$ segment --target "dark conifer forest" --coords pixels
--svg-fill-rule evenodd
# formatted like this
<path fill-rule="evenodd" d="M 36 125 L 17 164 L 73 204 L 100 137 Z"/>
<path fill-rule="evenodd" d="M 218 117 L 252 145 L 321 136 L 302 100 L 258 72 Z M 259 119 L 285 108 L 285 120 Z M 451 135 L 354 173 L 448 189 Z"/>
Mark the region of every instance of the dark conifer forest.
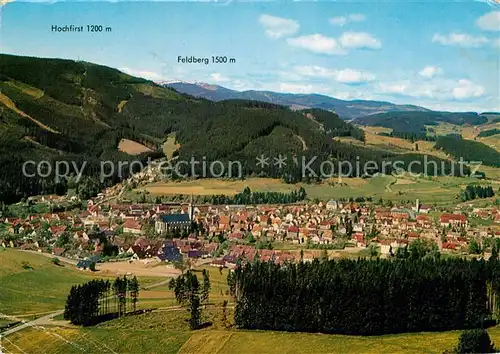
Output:
<path fill-rule="evenodd" d="M 252 262 L 238 268 L 228 278 L 232 294 L 236 301 L 235 320 L 237 327 L 250 329 L 370 335 L 419 331 L 438 331 L 481 327 L 490 319 L 499 319 L 500 263 L 496 258 L 489 261 L 478 260 L 427 258 L 415 259 L 410 257 L 406 259 L 386 259 L 370 260 L 366 259 L 333 261 L 315 260 L 310 263 L 287 264 L 279 265 L 272 262 Z"/>

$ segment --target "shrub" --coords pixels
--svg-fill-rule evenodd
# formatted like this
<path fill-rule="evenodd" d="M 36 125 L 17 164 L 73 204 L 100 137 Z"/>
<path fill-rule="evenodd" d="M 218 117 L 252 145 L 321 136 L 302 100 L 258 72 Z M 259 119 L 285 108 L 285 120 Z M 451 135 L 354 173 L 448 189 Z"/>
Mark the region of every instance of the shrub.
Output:
<path fill-rule="evenodd" d="M 59 266 L 61 265 L 60 259 L 56 257 L 55 257 L 51 259 L 52 263 Z"/>
<path fill-rule="evenodd" d="M 32 270 L 34 269 L 27 261 L 23 261 L 22 263 L 23 269 L 28 270 Z"/>
<path fill-rule="evenodd" d="M 495 349 L 493 343 L 492 343 L 488 333 L 485 329 L 473 329 L 471 330 L 467 330 L 462 333 L 459 338 L 459 342 L 455 352 L 459 353 L 494 353 Z"/>
<path fill-rule="evenodd" d="M 96 264 L 97 263 L 93 262 L 89 265 L 89 269 L 93 272 L 96 271 Z"/>

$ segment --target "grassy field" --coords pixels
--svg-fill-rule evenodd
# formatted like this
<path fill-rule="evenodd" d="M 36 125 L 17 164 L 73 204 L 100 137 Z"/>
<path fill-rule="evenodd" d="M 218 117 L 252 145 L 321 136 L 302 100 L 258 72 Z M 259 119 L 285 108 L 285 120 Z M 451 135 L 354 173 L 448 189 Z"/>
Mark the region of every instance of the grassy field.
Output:
<path fill-rule="evenodd" d="M 73 265 L 65 264 L 58 266 L 53 264 L 50 258 L 34 253 L 29 253 L 11 249 L 0 250 L 0 313 L 19 316 L 50 312 L 64 308 L 66 298 L 72 285 L 85 282 L 97 278 L 104 278 L 114 279 L 114 275 L 108 274 L 103 276 L 99 272 L 93 273 L 77 270 Z M 173 302 L 172 292 L 165 287 L 164 292 L 159 293 L 157 288 L 142 291 L 141 296 L 140 308 L 146 308 L 162 306 L 171 306 Z M 140 285 L 144 287 L 167 280 L 167 278 L 142 276 L 138 278 Z M 210 274 L 215 274 L 215 270 Z"/>
<path fill-rule="evenodd" d="M 33 253 L 22 252 L 17 250 L 7 249 L 0 252 L 0 305 L 0 313 L 8 315 L 22 316 L 46 313 L 64 308 L 66 298 L 72 285 L 103 277 L 99 272 L 93 273 L 77 270 L 74 266 L 67 264 L 60 266 L 53 264 L 50 258 Z M 165 284 L 147 289 L 142 289 L 139 296 L 138 308 L 142 309 L 166 307 L 176 305 L 172 290 L 167 289 L 169 285 Z M 220 274 L 218 268 L 204 267 L 210 272 L 211 284 L 211 300 L 215 302 L 221 302 L 230 298 L 226 294 L 227 288 L 227 268 Z M 168 280 L 164 277 L 137 277 L 142 288 Z M 195 269 L 200 280 L 203 267 Z M 105 278 L 114 279 L 112 275 L 106 273 Z"/>
<path fill-rule="evenodd" d="M 69 265 L 58 266 L 52 263 L 50 258 L 29 253 L 8 249 L 0 252 L 0 313 L 14 315 L 32 313 L 40 313 L 64 308 L 64 301 L 72 285 L 87 281 L 93 278 L 91 274 L 82 272 Z"/>
<path fill-rule="evenodd" d="M 186 321 L 189 316 L 184 308 L 177 311 L 157 312 L 114 320 L 92 328 L 39 327 L 25 330 L 12 335 L 2 342 L 5 350 L 10 353 L 99 353 L 177 353 L 188 354 L 239 353 L 243 354 L 290 353 L 428 353 L 440 353 L 456 345 L 460 331 L 429 333 L 417 333 L 377 336 L 370 337 L 265 331 L 248 331 L 223 328 L 218 321 L 220 317 L 220 310 L 208 310 L 209 316 L 213 316 L 214 322 L 213 326 L 197 331 L 189 331 Z M 493 342 L 500 343 L 500 327 L 488 329 Z"/>
<path fill-rule="evenodd" d="M 401 201 L 419 199 L 424 203 L 440 205 L 454 204 L 457 202 L 456 197 L 467 184 L 479 182 L 475 178 L 436 177 L 432 178 L 403 176 L 396 177 L 392 176 L 378 176 L 369 179 L 355 178 L 333 178 L 318 184 L 303 184 L 309 198 L 323 200 L 344 198 L 371 197 L 375 200 L 381 198 L 385 200 Z M 252 191 L 272 191 L 289 192 L 298 186 L 286 184 L 280 180 L 264 178 L 250 178 L 243 181 L 232 181 L 209 179 L 203 179 L 179 182 L 163 182 L 142 187 L 154 196 L 159 195 L 191 194 L 196 195 L 225 194 L 232 195 L 242 191 L 248 185 Z M 500 169 L 489 168 L 486 172 L 488 177 L 495 178 L 500 175 Z M 494 188 L 500 187 L 499 181 L 488 181 L 483 184 L 493 184 Z"/>
<path fill-rule="evenodd" d="M 280 353 L 337 353 L 342 352 L 365 353 L 441 353 L 455 345 L 460 332 L 418 333 L 367 337 L 266 331 L 248 331 L 224 328 L 221 322 L 222 310 L 220 306 L 223 300 L 231 300 L 225 293 L 228 288 L 226 283 L 227 269 L 221 275 L 217 268 L 207 267 L 210 272 L 212 286 L 209 306 L 204 311 L 203 320 L 213 324 L 200 331 L 190 331 L 187 324 L 188 314 L 186 308 L 169 308 L 136 316 L 125 317 L 107 322 L 91 328 L 79 328 L 60 322 L 26 329 L 2 339 L 1 345 L 3 352 L 14 353 L 118 353 L 208 353 L 241 353 L 256 354 L 275 353 L 278 345 Z M 47 311 L 61 308 L 68 290 L 72 284 L 91 279 L 91 274 L 74 270 L 70 266 L 59 267 L 51 263 L 50 259 L 39 255 L 12 250 L 0 251 L 0 284 L 0 312 L 12 314 Z M 162 307 L 176 305 L 171 292 L 165 284 L 140 293 L 139 308 Z M 500 326 L 489 330 L 492 340 L 500 345 Z M 155 278 L 144 278 L 143 286 L 155 283 Z M 228 315 L 231 319 L 233 311 L 230 306 Z M 199 278 L 203 268 L 198 268 Z M 27 264 L 33 269 L 24 269 Z"/>
<path fill-rule="evenodd" d="M 173 292 L 173 291 L 168 288 L 168 284 L 163 285 L 146 290 L 142 290 L 139 295 L 139 299 L 138 308 L 163 308 L 177 305 Z M 225 300 L 231 301 L 230 296 L 226 293 L 229 289 L 227 283 L 227 278 L 228 270 L 224 269 L 221 275 L 218 268 L 206 266 L 193 269 L 201 282 L 202 276 L 202 270 L 204 269 L 209 270 L 211 287 L 210 296 L 210 303 L 221 303 Z"/>
<path fill-rule="evenodd" d="M 251 178 L 244 180 L 230 180 L 208 179 L 202 179 L 177 182 L 164 182 L 151 184 L 142 188 L 154 195 L 184 194 L 205 195 L 220 194 L 233 195 L 242 192 L 244 188 L 248 186 L 253 191 L 272 191 L 287 192 L 293 190 L 296 186 L 287 184 L 279 180 L 268 178 Z"/>

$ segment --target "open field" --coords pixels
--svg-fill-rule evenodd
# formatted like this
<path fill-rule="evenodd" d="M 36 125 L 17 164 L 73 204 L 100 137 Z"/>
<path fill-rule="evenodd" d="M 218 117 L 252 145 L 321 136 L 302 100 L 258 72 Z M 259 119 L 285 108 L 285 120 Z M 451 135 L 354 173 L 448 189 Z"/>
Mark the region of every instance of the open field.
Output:
<path fill-rule="evenodd" d="M 209 195 L 218 194 L 233 195 L 242 192 L 247 185 L 253 191 L 266 191 L 289 192 L 294 190 L 295 186 L 284 183 L 280 180 L 269 178 L 251 178 L 244 180 L 230 180 L 208 179 L 202 179 L 177 182 L 164 182 L 147 185 L 143 189 L 154 195 L 190 194 L 197 195 Z"/>
<path fill-rule="evenodd" d="M 173 293 L 168 287 L 168 280 L 178 275 L 180 271 L 170 266 L 164 265 L 146 265 L 141 262 L 119 262 L 97 263 L 97 272 L 88 272 L 77 270 L 74 265 L 65 263 L 62 267 L 52 263 L 50 255 L 25 252 L 9 249 L 0 252 L 0 314 L 13 315 L 26 318 L 31 316 L 45 314 L 64 308 L 66 298 L 72 285 L 85 282 L 96 278 L 113 279 L 118 275 L 137 275 L 141 287 L 138 308 L 150 308 L 167 307 L 176 305 Z M 230 299 L 226 293 L 228 289 L 227 280 L 228 269 L 224 269 L 222 275 L 217 268 L 206 266 L 194 268 L 201 280 L 201 270 L 206 269 L 210 272 L 211 284 L 211 299 L 216 302 Z"/>
<path fill-rule="evenodd" d="M 369 179 L 355 178 L 333 178 L 318 184 L 303 184 L 309 199 L 318 199 L 323 200 L 345 198 L 368 197 L 375 199 L 394 200 L 413 200 L 418 198 L 424 203 L 443 205 L 456 203 L 456 197 L 465 186 L 471 183 L 493 184 L 494 188 L 500 187 L 499 181 L 486 181 L 482 182 L 474 178 L 442 177 L 410 177 L 405 175 L 400 177 L 388 176 L 377 176 Z M 154 196 L 159 195 L 173 195 L 178 194 L 191 195 L 203 195 L 220 194 L 233 195 L 241 191 L 248 185 L 252 191 L 273 191 L 288 192 L 294 189 L 295 185 L 286 184 L 280 180 L 264 178 L 250 178 L 243 181 L 230 181 L 210 179 L 203 179 L 179 182 L 165 182 L 148 185 L 142 188 Z M 486 172 L 488 178 L 500 178 L 500 169 L 491 168 L 481 169 Z"/>
<path fill-rule="evenodd" d="M 190 337 L 190 332 L 170 332 L 159 330 L 136 330 L 91 328 L 87 329 L 52 327 L 37 327 L 18 332 L 2 340 L 2 345 L 8 353 L 47 353 L 93 353 L 97 354 L 114 353 L 157 353 L 172 354 L 177 353 L 180 348 Z"/>
<path fill-rule="evenodd" d="M 34 254 L 8 249 L 0 252 L 0 313 L 12 315 L 45 312 L 63 308 L 66 297 L 72 285 L 84 282 L 95 278 L 89 273 L 84 273 L 69 265 L 59 266 L 53 264 L 49 258 Z"/>
<path fill-rule="evenodd" d="M 85 282 L 97 278 L 113 279 L 118 275 L 136 274 L 142 288 L 155 284 L 168 281 L 172 277 L 180 273 L 171 267 L 163 266 L 149 268 L 143 265 L 125 262 L 101 263 L 97 265 L 97 272 L 81 271 L 76 269 L 74 265 L 65 263 L 59 267 L 52 263 L 50 255 L 25 252 L 11 249 L 0 251 L 0 313 L 18 316 L 46 313 L 64 308 L 66 298 L 72 285 Z M 172 293 L 166 286 L 164 291 L 161 295 L 161 300 L 168 300 L 160 306 L 172 306 Z M 140 297 L 145 300 L 151 297 L 148 292 L 156 291 L 154 298 L 159 298 L 158 289 L 153 287 L 149 290 L 143 290 Z M 151 307 L 144 301 L 144 307 Z"/>
<path fill-rule="evenodd" d="M 497 134 L 492 136 L 486 137 L 477 138 L 477 142 L 478 141 L 500 152 L 500 134 Z"/>
<path fill-rule="evenodd" d="M 149 152 L 153 151 L 149 148 L 139 143 L 132 140 L 126 139 L 121 139 L 118 146 L 119 151 L 121 151 L 131 155 L 137 155 L 145 152 Z"/>
<path fill-rule="evenodd" d="M 163 265 L 157 262 L 146 263 L 142 261 L 134 261 L 130 263 L 127 261 L 120 261 L 118 262 L 111 262 L 99 263 L 96 267 L 101 276 L 132 275 L 132 274 L 138 277 L 146 276 L 147 277 L 162 277 L 167 278 L 176 276 L 180 274 L 180 271 L 168 265 Z"/>
<path fill-rule="evenodd" d="M 218 322 L 219 310 L 208 311 L 215 321 L 213 326 L 203 330 L 191 331 L 187 328 L 186 320 L 188 316 L 185 308 L 176 311 L 157 312 L 114 320 L 91 328 L 65 328 L 48 326 L 27 329 L 11 335 L 1 342 L 8 353 L 90 353 L 166 353 L 201 354 L 226 353 L 257 354 L 276 353 L 278 346 L 280 353 L 395 353 L 440 353 L 456 345 L 460 331 L 414 333 L 366 337 L 307 333 L 290 333 L 286 332 L 230 330 L 224 329 Z M 500 326 L 488 330 L 494 343 L 500 343 Z"/>
<path fill-rule="evenodd" d="M 435 142 L 429 141 L 419 140 L 413 143 L 408 140 L 395 137 L 382 136 L 377 134 L 379 132 L 390 132 L 390 129 L 377 127 L 362 127 L 365 131 L 366 145 L 368 147 L 375 147 L 401 153 L 410 152 L 433 155 L 434 156 L 446 159 L 446 154 L 439 150 L 435 149 Z M 418 145 L 418 150 L 415 149 Z M 377 128 L 379 129 L 372 129 Z"/>

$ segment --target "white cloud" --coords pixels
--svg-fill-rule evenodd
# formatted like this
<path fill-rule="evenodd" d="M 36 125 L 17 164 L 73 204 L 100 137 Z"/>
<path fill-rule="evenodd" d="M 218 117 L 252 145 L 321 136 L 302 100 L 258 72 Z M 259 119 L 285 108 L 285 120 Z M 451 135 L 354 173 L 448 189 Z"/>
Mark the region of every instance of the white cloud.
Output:
<path fill-rule="evenodd" d="M 335 72 L 336 81 L 343 83 L 350 84 L 357 84 L 371 81 L 375 80 L 375 76 L 368 72 L 359 71 L 350 69 L 345 69 L 343 70 L 339 70 Z"/>
<path fill-rule="evenodd" d="M 311 35 L 303 36 L 292 38 L 287 39 L 288 44 L 297 47 L 305 49 L 315 53 L 333 54 L 340 55 L 346 54 L 346 52 L 339 44 L 335 38 L 326 37 L 320 34 L 315 34 Z"/>
<path fill-rule="evenodd" d="M 440 67 L 434 66 L 426 66 L 419 72 L 419 76 L 420 75 L 427 78 L 432 78 L 438 74 L 439 74 L 443 71 L 442 70 Z"/>
<path fill-rule="evenodd" d="M 452 93 L 453 91 L 453 97 L 458 100 L 473 98 L 480 97 L 486 92 L 483 87 L 475 84 L 468 80 L 462 79 L 458 81 L 458 86 L 454 87 Z"/>
<path fill-rule="evenodd" d="M 381 43 L 379 40 L 369 33 L 363 32 L 344 32 L 339 40 L 342 46 L 342 47 L 352 49 L 381 49 Z"/>
<path fill-rule="evenodd" d="M 398 94 L 402 95 L 405 94 L 409 86 L 409 82 L 396 82 L 394 83 L 381 83 L 379 84 L 379 88 L 382 93 L 394 94 Z"/>
<path fill-rule="evenodd" d="M 341 26 L 341 27 L 351 22 L 361 22 L 366 20 L 366 16 L 363 14 L 358 14 L 354 13 L 347 16 L 341 16 L 330 18 L 329 21 L 332 24 L 337 26 Z"/>
<path fill-rule="evenodd" d="M 300 27 L 299 23 L 295 20 L 278 17 L 265 14 L 262 14 L 259 19 L 260 24 L 265 28 L 265 32 L 268 37 L 276 39 L 281 37 L 290 36 L 294 34 L 298 31 Z"/>
<path fill-rule="evenodd" d="M 338 16 L 340 17 L 334 17 L 329 19 L 329 22 L 334 25 L 341 26 L 342 26 L 346 25 L 348 21 L 346 17 L 342 16 Z"/>
<path fill-rule="evenodd" d="M 161 75 L 155 72 L 151 71 L 146 71 L 129 68 L 125 67 L 123 68 L 119 68 L 119 70 L 127 74 L 132 76 L 141 77 L 153 81 L 162 79 Z"/>
<path fill-rule="evenodd" d="M 368 72 L 360 71 L 351 69 L 333 70 L 318 66 L 300 66 L 295 68 L 295 72 L 302 76 L 309 77 L 324 78 L 328 78 L 341 83 L 350 84 L 360 84 L 375 80 L 375 75 Z"/>
<path fill-rule="evenodd" d="M 485 93 L 485 88 L 465 79 L 456 80 L 442 79 L 436 80 L 420 82 L 407 80 L 398 82 L 380 83 L 378 89 L 378 91 L 385 94 L 396 95 L 418 98 L 425 98 L 440 101 L 455 101 L 467 100 L 482 97 Z"/>
<path fill-rule="evenodd" d="M 366 16 L 364 14 L 360 14 L 356 13 L 354 14 L 350 14 L 348 17 L 351 22 L 361 22 L 366 20 Z"/>
<path fill-rule="evenodd" d="M 0 0 L 0 7 L 4 6 L 5 5 L 10 2 L 12 2 L 15 0 Z"/>
<path fill-rule="evenodd" d="M 445 45 L 449 46 L 472 47 L 479 47 L 485 44 L 489 41 L 486 37 L 482 36 L 473 36 L 468 34 L 462 33 L 457 33 L 453 32 L 447 35 L 435 34 L 432 39 L 432 42 L 436 42 Z"/>
<path fill-rule="evenodd" d="M 220 73 L 211 73 L 210 76 L 211 80 L 217 82 L 227 82 L 231 80 L 229 78 L 225 76 Z"/>
<path fill-rule="evenodd" d="M 312 85 L 308 85 L 289 83 L 280 83 L 279 88 L 280 92 L 293 93 L 301 93 L 306 94 L 314 92 L 313 87 Z"/>
<path fill-rule="evenodd" d="M 482 29 L 486 31 L 500 31 L 500 11 L 492 11 L 482 16 L 476 20 L 476 25 Z"/>

